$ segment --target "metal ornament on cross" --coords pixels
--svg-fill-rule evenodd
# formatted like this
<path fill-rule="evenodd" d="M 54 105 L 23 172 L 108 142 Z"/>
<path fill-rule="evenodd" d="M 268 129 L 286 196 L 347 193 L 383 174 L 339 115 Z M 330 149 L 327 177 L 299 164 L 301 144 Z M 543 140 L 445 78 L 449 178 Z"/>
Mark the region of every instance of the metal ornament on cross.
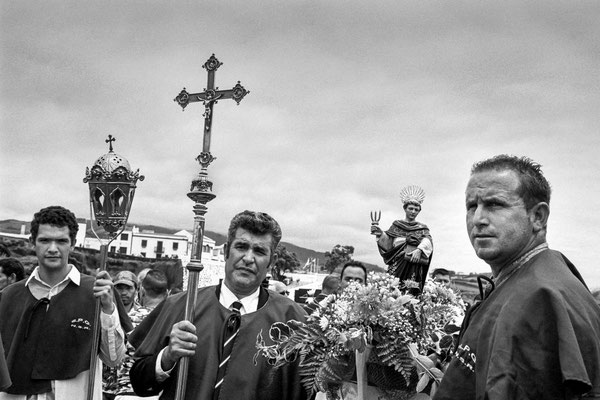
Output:
<path fill-rule="evenodd" d="M 188 271 L 187 292 L 185 315 L 186 320 L 193 322 L 193 314 L 196 304 L 199 274 L 203 269 L 201 262 L 203 242 L 205 227 L 205 215 L 207 211 L 207 203 L 217 197 L 212 192 L 212 183 L 208 178 L 208 166 L 216 159 L 210 152 L 213 112 L 213 107 L 219 100 L 232 99 L 238 104 L 249 92 L 238 82 L 232 89 L 222 90 L 215 86 L 215 72 L 223 64 L 213 55 L 202 65 L 208 72 L 207 85 L 203 92 L 189 94 L 185 88 L 173 99 L 185 110 L 189 103 L 202 102 L 204 106 L 204 124 L 202 152 L 196 158 L 202 168 L 197 177 L 192 180 L 191 187 L 187 195 L 195 203 L 193 207 L 194 217 L 194 225 L 191 260 L 186 267 Z M 179 362 L 175 400 L 184 400 L 189 362 L 189 357 L 183 357 Z"/>
<path fill-rule="evenodd" d="M 109 134 L 105 142 L 109 144 L 109 152 L 98 158 L 91 168 L 86 167 L 86 172 L 83 182 L 88 183 L 90 199 L 90 211 L 91 229 L 100 243 L 100 260 L 99 271 L 105 270 L 109 245 L 123 230 L 126 226 L 138 180 L 143 181 L 145 176 L 139 174 L 139 169 L 133 172 L 127 159 L 113 152 L 113 143 L 116 139 Z M 92 347 L 86 399 L 92 400 L 93 398 L 97 357 L 100 332 L 100 316 L 101 306 L 100 299 L 96 298 L 92 337 Z M 94 229 L 94 221 L 107 232 L 109 240 L 104 244 Z"/>

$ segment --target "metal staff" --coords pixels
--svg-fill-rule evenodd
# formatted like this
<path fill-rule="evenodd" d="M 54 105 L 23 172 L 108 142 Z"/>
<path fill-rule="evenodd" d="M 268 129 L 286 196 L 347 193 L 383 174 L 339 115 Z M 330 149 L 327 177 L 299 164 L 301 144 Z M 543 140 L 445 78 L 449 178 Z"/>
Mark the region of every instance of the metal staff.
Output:
<path fill-rule="evenodd" d="M 193 323 L 194 313 L 197 298 L 198 276 L 203 269 L 201 262 L 204 232 L 205 228 L 205 215 L 207 211 L 207 203 L 217 197 L 212 192 L 212 183 L 208 178 L 207 168 L 214 159 L 210 152 L 213 107 L 220 99 L 234 99 L 238 105 L 245 95 L 249 93 L 239 82 L 230 90 L 220 90 L 214 86 L 215 72 L 223 64 L 213 55 L 202 65 L 208 72 L 207 86 L 203 92 L 191 94 L 187 92 L 185 88 L 180 92 L 174 100 L 184 109 L 191 102 L 202 102 L 204 106 L 204 123 L 203 146 L 202 151 L 196 159 L 201 164 L 201 170 L 196 178 L 192 182 L 188 197 L 196 203 L 193 207 L 194 217 L 194 225 L 192 249 L 192 258 L 186 267 L 188 271 L 187 296 L 185 314 L 185 319 Z M 183 357 L 179 362 L 175 400 L 183 400 L 185 396 L 187 375 L 188 374 L 189 358 Z"/>
<path fill-rule="evenodd" d="M 97 159 L 92 168 L 86 168 L 86 174 L 82 182 L 89 184 L 90 200 L 90 210 L 91 228 L 94 234 L 101 244 L 100 249 L 100 261 L 99 270 L 103 272 L 106 268 L 108 245 L 125 229 L 135 191 L 137 180 L 144 181 L 144 176 L 139 175 L 139 170 L 132 172 L 128 161 L 123 157 L 114 153 L 112 144 L 116 139 L 109 135 L 105 142 L 109 143 L 109 152 Z M 95 310 L 92 334 L 92 346 L 86 399 L 93 400 L 97 356 L 100 336 L 100 321 L 101 303 L 99 297 L 95 303 Z M 94 229 L 93 215 L 98 226 L 102 226 L 107 233 L 109 238 L 104 244 Z"/>

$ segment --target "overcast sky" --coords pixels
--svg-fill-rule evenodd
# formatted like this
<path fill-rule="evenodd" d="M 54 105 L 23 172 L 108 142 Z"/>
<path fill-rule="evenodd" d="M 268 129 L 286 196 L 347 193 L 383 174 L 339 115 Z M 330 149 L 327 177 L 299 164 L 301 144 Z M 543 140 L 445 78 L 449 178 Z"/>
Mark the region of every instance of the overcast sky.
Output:
<path fill-rule="evenodd" d="M 185 196 L 200 167 L 193 159 L 201 152 L 203 124 L 201 103 L 193 103 L 183 113 L 173 99 L 184 86 L 192 93 L 206 88 L 206 72 L 201 66 L 213 53 L 224 63 L 216 73 L 216 86 L 228 90 L 239 80 L 250 92 L 238 107 L 231 99 L 215 105 L 211 153 L 218 158 L 208 169 L 217 198 L 208 204 L 206 228 L 224 233 L 232 216 L 243 209 L 267 211 L 281 223 L 285 241 L 324 252 L 339 244 L 355 246 L 355 259 L 382 265 L 373 237 L 369 235 L 370 210 L 381 210 L 384 229 L 403 214 L 398 192 L 404 185 L 419 184 L 427 193 L 419 219 L 431 228 L 435 249 L 432 267 L 446 267 L 459 271 L 487 272 L 489 268 L 473 254 L 465 229 L 464 191 L 472 162 L 501 153 L 527 155 L 540 163 L 553 187 L 548 243 L 572 260 L 592 287 L 600 287 L 598 260 L 600 133 L 600 1 L 263 1 L 0 1 L 1 85 L 0 219 L 31 219 L 34 212 L 47 205 L 62 204 L 81 217 L 89 217 L 88 187 L 82 181 L 87 167 L 109 150 L 104 141 L 109 133 L 117 138 L 113 147 L 147 178 L 139 183 L 129 222 L 190 229 L 193 225 L 192 201 Z"/>

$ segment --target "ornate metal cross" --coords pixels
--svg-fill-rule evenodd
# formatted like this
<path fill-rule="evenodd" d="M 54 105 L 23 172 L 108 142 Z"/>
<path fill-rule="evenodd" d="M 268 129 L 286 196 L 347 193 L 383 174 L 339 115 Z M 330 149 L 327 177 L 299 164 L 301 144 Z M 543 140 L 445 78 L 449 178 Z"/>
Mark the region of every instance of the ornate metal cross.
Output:
<path fill-rule="evenodd" d="M 207 152 L 210 157 L 210 147 L 212 120 L 213 106 L 218 100 L 225 99 L 234 99 L 238 105 L 245 95 L 249 93 L 239 82 L 231 89 L 227 90 L 220 90 L 214 84 L 216 70 L 223 64 L 213 54 L 205 63 L 203 66 L 208 72 L 207 86 L 203 92 L 190 94 L 184 88 L 174 100 L 182 107 L 183 111 L 189 103 L 202 101 L 206 110 L 203 115 L 205 119 L 203 147 L 203 153 Z"/>
<path fill-rule="evenodd" d="M 239 82 L 230 90 L 219 90 L 214 84 L 216 70 L 223 64 L 213 54 L 202 67 L 208 71 L 208 78 L 207 87 L 203 92 L 190 94 L 184 88 L 174 100 L 184 109 L 191 102 L 203 102 L 205 110 L 203 115 L 205 119 L 202 153 L 195 159 L 201 164 L 201 170 L 198 176 L 193 179 L 188 197 L 194 201 L 193 211 L 195 215 L 194 220 L 194 235 L 191 253 L 191 259 L 186 268 L 188 272 L 187 297 L 186 302 L 185 319 L 192 322 L 197 298 L 198 275 L 203 269 L 201 262 L 205 222 L 205 215 L 207 211 L 207 203 L 217 197 L 212 192 L 212 183 L 208 178 L 207 167 L 215 159 L 210 152 L 213 105 L 220 99 L 234 99 L 238 105 L 245 95 L 249 93 Z M 185 396 L 187 375 L 189 363 L 189 358 L 184 357 L 179 362 L 175 400 L 183 400 Z"/>

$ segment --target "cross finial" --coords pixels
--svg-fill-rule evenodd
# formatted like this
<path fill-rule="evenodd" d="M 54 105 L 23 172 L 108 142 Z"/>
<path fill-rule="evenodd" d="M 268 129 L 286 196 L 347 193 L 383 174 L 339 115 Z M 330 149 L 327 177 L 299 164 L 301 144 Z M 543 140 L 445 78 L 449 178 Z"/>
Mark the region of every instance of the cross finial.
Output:
<path fill-rule="evenodd" d="M 116 139 L 109 134 L 108 137 L 109 138 L 104 141 L 107 143 L 109 143 L 109 151 L 112 152 L 113 150 L 112 142 L 116 141 Z"/>

